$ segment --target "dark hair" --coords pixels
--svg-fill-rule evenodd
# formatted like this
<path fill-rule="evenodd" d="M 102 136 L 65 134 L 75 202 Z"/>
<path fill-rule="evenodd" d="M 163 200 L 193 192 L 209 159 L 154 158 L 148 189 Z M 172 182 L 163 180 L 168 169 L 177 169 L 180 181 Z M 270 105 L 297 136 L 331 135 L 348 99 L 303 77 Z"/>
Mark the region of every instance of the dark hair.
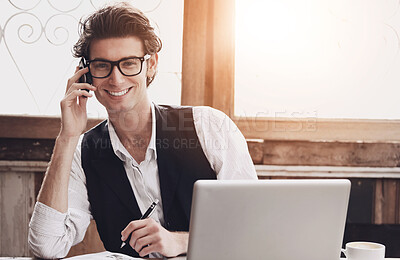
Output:
<path fill-rule="evenodd" d="M 141 40 L 144 46 L 145 54 L 154 54 L 160 51 L 162 47 L 161 39 L 157 36 L 147 17 L 139 10 L 126 3 L 120 3 L 108 6 L 107 6 L 96 11 L 86 18 L 79 21 L 79 39 L 73 48 L 73 56 L 77 58 L 84 57 L 85 59 L 89 59 L 89 49 L 91 42 L 95 39 L 102 39 L 135 36 Z M 153 81 L 154 77 L 147 78 L 147 86 Z"/>

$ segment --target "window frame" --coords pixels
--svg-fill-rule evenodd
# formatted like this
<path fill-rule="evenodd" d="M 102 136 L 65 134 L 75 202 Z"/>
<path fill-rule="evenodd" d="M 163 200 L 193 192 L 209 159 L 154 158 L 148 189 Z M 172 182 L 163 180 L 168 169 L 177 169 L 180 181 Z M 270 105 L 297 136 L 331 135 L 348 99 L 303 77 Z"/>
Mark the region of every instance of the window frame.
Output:
<path fill-rule="evenodd" d="M 288 140 L 316 140 L 333 141 L 396 142 L 400 140 L 400 120 L 338 119 L 314 118 L 270 118 L 238 117 L 234 115 L 234 85 L 235 63 L 235 0 L 209 0 L 203 1 L 185 0 L 184 9 L 184 16 L 182 70 L 182 88 L 181 105 L 204 105 L 213 107 L 222 111 L 234 120 L 246 138 L 257 139 Z"/>

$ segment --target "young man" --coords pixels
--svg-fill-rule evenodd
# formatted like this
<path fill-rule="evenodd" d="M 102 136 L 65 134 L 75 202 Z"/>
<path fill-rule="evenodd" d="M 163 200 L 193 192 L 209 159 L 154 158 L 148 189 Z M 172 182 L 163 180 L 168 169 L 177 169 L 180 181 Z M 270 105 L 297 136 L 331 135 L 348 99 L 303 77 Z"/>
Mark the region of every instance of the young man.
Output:
<path fill-rule="evenodd" d="M 71 246 L 81 241 L 90 222 L 93 217 L 106 250 L 135 256 L 170 257 L 186 253 L 187 247 L 192 193 L 194 182 L 199 179 L 257 179 L 245 140 L 232 121 L 224 114 L 208 107 L 176 107 L 155 105 L 148 99 L 147 88 L 156 74 L 161 41 L 156 35 L 147 18 L 138 10 L 126 4 L 119 4 L 100 9 L 82 22 L 80 39 L 74 47 L 75 56 L 86 58 L 88 67 L 77 71 L 68 81 L 65 96 L 61 102 L 61 129 L 56 141 L 52 157 L 44 179 L 30 224 L 29 244 L 35 255 L 46 258 L 60 258 L 67 254 Z M 97 100 L 107 109 L 108 119 L 83 135 L 87 122 L 86 103 L 94 91 Z M 141 216 L 156 199 L 160 202 L 151 218 L 140 220 Z M 88 72 L 93 79 L 92 84 L 79 83 L 79 79 Z M 121 248 L 121 242 L 127 240 L 130 234 L 130 240 Z"/>

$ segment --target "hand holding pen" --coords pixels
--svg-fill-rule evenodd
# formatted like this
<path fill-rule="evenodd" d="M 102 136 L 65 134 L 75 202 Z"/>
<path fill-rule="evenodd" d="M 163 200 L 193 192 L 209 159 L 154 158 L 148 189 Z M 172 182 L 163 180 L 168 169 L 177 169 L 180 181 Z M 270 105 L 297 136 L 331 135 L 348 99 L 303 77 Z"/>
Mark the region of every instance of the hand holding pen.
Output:
<path fill-rule="evenodd" d="M 166 229 L 159 223 L 157 221 L 148 218 L 154 210 L 158 202 L 157 199 L 141 218 L 141 220 L 131 221 L 121 233 L 121 240 L 124 240 L 123 247 L 127 242 L 138 253 L 140 257 L 144 257 L 152 253 L 158 253 L 166 257 L 174 257 L 187 252 L 188 244 L 188 232 L 173 232 Z"/>
<path fill-rule="evenodd" d="M 140 219 L 141 220 L 149 218 L 155 210 L 156 207 L 159 201 L 157 198 L 150 206 L 145 213 L 144 213 Z M 132 232 L 125 241 L 123 241 L 120 248 L 124 247 L 130 241 Z"/>

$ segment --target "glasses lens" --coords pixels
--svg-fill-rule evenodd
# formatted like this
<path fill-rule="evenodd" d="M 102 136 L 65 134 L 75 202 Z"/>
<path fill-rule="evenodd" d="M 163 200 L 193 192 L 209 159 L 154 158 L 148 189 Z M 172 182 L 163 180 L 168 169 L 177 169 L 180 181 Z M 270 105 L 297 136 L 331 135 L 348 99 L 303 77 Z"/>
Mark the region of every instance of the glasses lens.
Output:
<path fill-rule="evenodd" d="M 124 74 L 129 76 L 131 75 L 135 75 L 139 73 L 141 69 L 141 63 L 140 59 L 136 58 L 128 58 L 130 59 L 122 60 L 119 65 L 121 70 Z"/>
<path fill-rule="evenodd" d="M 111 65 L 109 62 L 105 61 L 92 61 L 89 66 L 90 66 L 90 73 L 95 77 L 104 77 L 108 75 L 111 69 Z"/>

